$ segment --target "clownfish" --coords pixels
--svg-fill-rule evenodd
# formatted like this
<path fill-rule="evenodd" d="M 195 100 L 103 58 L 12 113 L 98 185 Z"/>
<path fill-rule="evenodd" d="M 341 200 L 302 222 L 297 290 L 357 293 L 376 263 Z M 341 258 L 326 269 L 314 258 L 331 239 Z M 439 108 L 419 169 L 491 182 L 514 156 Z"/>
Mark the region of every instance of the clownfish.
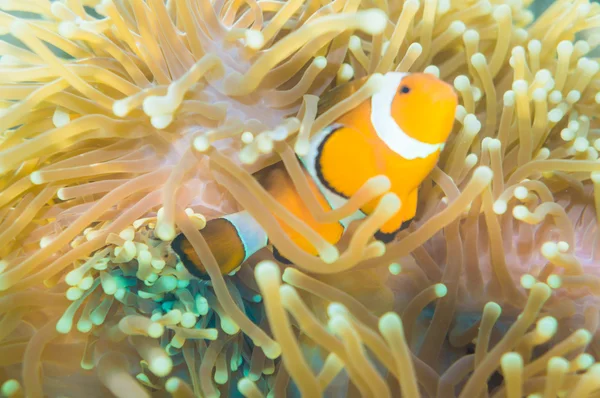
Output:
<path fill-rule="evenodd" d="M 386 243 L 391 241 L 398 232 L 408 227 L 416 213 L 419 186 L 435 166 L 453 126 L 458 99 L 453 87 L 430 74 L 390 72 L 383 75 L 383 86 L 369 98 L 347 112 L 311 138 L 309 152 L 299 158 L 313 190 L 324 209 L 338 208 L 370 178 L 380 175 L 386 175 L 391 183 L 391 191 L 399 197 L 402 203 L 400 210 L 384 224 L 374 237 Z M 257 221 L 245 210 L 208 221 L 202 232 L 224 275 L 230 273 L 256 252 L 269 244 L 268 236 Z M 353 216 L 335 223 L 320 223 L 313 217 L 296 190 L 281 161 L 259 171 L 253 175 L 263 187 L 290 212 L 305 222 L 331 244 L 337 244 L 350 221 L 364 217 L 375 210 L 379 197 L 368 203 Z M 200 278 L 207 278 L 204 268 L 191 245 L 182 233 L 173 240 L 171 247 L 191 274 Z M 322 96 L 319 101 L 319 114 L 357 91 L 366 79 L 361 79 L 339 86 Z M 283 230 L 297 246 L 314 255 L 319 253 L 303 236 L 278 219 Z M 273 247 L 274 258 L 285 263 L 289 262 Z"/>

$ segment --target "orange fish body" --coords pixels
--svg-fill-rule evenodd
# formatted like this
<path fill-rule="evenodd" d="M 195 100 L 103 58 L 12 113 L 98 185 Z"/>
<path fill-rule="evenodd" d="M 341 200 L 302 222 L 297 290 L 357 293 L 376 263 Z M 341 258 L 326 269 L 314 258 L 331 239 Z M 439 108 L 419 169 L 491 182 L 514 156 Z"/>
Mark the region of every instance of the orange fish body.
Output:
<path fill-rule="evenodd" d="M 289 175 L 282 162 L 280 162 L 254 174 L 259 182 L 278 202 L 283 204 L 287 210 L 302 220 L 321 235 L 327 242 L 335 244 L 342 236 L 344 229 L 343 225 L 339 223 L 321 223 L 314 218 L 306 205 L 298 193 Z M 314 255 L 318 254 L 315 248 L 299 233 L 294 229 L 279 219 L 277 220 L 288 237 L 302 249 Z M 309 175 L 307 175 L 311 190 L 318 200 L 322 208 L 325 210 L 331 209 L 325 198 Z M 274 252 L 279 261 L 284 260 L 275 248 Z"/>
<path fill-rule="evenodd" d="M 452 128 L 457 101 L 453 88 L 430 74 L 407 74 L 392 72 L 383 76 L 383 87 L 370 98 L 340 117 L 335 123 L 319 132 L 312 138 L 309 153 L 301 158 L 313 192 L 319 200 L 324 209 L 337 208 L 361 188 L 366 181 L 375 176 L 384 175 L 391 180 L 391 189 L 402 201 L 401 209 L 380 230 L 375 238 L 388 242 L 415 217 L 419 186 L 435 166 L 445 142 Z M 229 223 L 220 220 L 221 228 L 212 228 L 210 220 L 203 233 L 224 274 L 231 272 L 254 252 L 267 245 L 267 237 L 258 224 L 246 211 L 225 218 Z M 378 203 L 377 197 L 353 216 L 338 223 L 323 224 L 316 221 L 298 194 L 281 162 L 255 173 L 255 177 L 268 192 L 289 211 L 305 222 L 332 244 L 337 243 L 349 221 L 370 214 Z M 204 270 L 193 250 L 182 234 L 174 240 L 172 247 L 192 274 L 203 276 Z M 315 248 L 300 234 L 279 220 L 281 227 L 291 240 L 305 251 L 317 255 Z M 273 248 L 277 260 L 286 260 Z M 334 90 L 334 95 L 339 95 L 343 88 Z M 331 102 L 331 98 L 324 97 L 322 103 Z M 230 245 L 221 243 L 230 240 Z"/>

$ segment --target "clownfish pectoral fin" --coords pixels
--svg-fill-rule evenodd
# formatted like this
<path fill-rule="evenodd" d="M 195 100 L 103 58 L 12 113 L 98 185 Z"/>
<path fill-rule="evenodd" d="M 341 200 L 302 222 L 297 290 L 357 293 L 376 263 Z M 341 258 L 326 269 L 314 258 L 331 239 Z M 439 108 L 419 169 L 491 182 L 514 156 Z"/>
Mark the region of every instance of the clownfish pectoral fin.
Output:
<path fill-rule="evenodd" d="M 201 232 L 217 262 L 222 274 L 228 274 L 237 268 L 247 259 L 267 244 L 267 236 L 265 232 L 249 213 L 243 211 L 237 213 L 214 219 L 208 222 Z M 183 234 L 179 234 L 174 240 L 171 246 L 189 272 L 200 279 L 209 279 L 206 271 L 198 255 L 190 243 Z"/>
<path fill-rule="evenodd" d="M 385 243 L 391 242 L 395 237 L 397 233 L 409 227 L 416 214 L 418 195 L 418 189 L 416 189 L 402 199 L 402 206 L 398 213 L 388 220 L 375 235 L 375 238 Z"/>

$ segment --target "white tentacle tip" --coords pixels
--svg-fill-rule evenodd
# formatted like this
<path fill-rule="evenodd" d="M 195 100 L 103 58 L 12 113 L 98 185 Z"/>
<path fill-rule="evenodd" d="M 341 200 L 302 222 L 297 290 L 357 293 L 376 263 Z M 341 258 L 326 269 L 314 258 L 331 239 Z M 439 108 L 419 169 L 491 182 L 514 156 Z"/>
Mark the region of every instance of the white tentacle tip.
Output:
<path fill-rule="evenodd" d="M 275 262 L 266 260 L 261 262 L 256 266 L 254 271 L 257 281 L 260 283 L 261 280 L 275 278 L 279 280 L 280 278 L 280 271 L 278 266 Z"/>
<path fill-rule="evenodd" d="M 328 245 L 320 254 L 321 259 L 327 264 L 331 264 L 335 262 L 339 257 L 339 253 L 338 249 L 334 246 L 330 245 Z"/>
<path fill-rule="evenodd" d="M 165 115 L 155 116 L 151 117 L 151 123 L 153 127 L 160 130 L 165 128 L 169 126 L 172 122 L 174 118 L 172 114 L 167 114 Z"/>
<path fill-rule="evenodd" d="M 38 185 L 43 184 L 44 182 L 42 176 L 42 175 L 39 171 L 35 171 L 30 174 L 30 180 L 33 184 Z"/>
<path fill-rule="evenodd" d="M 388 19 L 387 15 L 384 11 L 377 9 L 371 9 L 363 12 L 360 18 L 360 24 L 361 30 L 373 35 L 382 33 L 386 26 Z"/>
<path fill-rule="evenodd" d="M 195 138 L 193 142 L 193 146 L 195 150 L 201 153 L 205 152 L 209 149 L 210 145 L 210 143 L 206 136 L 199 136 Z"/>
<path fill-rule="evenodd" d="M 379 328 L 381 332 L 385 335 L 389 335 L 391 333 L 395 332 L 399 332 L 403 334 L 403 326 L 402 321 L 396 313 L 392 312 L 388 312 L 382 316 L 379 320 Z"/>
<path fill-rule="evenodd" d="M 61 23 L 60 23 L 58 27 L 58 33 L 62 36 L 66 38 L 72 38 L 74 37 L 76 33 L 78 28 L 76 24 L 70 21 L 65 21 Z"/>
<path fill-rule="evenodd" d="M 264 37 L 262 33 L 262 32 L 254 30 L 247 30 L 245 33 L 246 45 L 250 48 L 256 50 L 260 49 L 264 44 Z"/>
<path fill-rule="evenodd" d="M 485 166 L 480 166 L 475 170 L 473 174 L 473 178 L 481 179 L 486 181 L 489 182 L 492 180 L 493 176 L 493 172 L 489 167 Z"/>
<path fill-rule="evenodd" d="M 16 37 L 18 37 L 22 36 L 27 33 L 29 29 L 29 25 L 25 21 L 17 19 L 10 26 L 10 33 Z"/>

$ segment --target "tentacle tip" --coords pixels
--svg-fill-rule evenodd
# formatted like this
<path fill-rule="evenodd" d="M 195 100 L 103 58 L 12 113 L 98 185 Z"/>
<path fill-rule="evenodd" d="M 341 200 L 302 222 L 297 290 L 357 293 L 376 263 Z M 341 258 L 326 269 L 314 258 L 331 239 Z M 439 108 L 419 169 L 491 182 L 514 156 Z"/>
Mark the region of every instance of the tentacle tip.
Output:
<path fill-rule="evenodd" d="M 469 78 L 465 75 L 459 75 L 457 76 L 456 76 L 453 83 L 455 88 L 460 91 L 464 91 L 468 89 L 470 87 L 470 83 Z"/>
<path fill-rule="evenodd" d="M 158 224 L 155 229 L 155 235 L 160 239 L 163 241 L 172 241 L 176 236 L 176 231 L 174 225 L 170 224 L 165 224 L 164 222 Z"/>
<path fill-rule="evenodd" d="M 222 318 L 221 323 L 221 329 L 227 334 L 231 336 L 236 335 L 239 331 L 240 330 L 239 325 L 237 325 L 234 321 L 226 319 L 224 321 Z"/>
<path fill-rule="evenodd" d="M 564 373 L 569 367 L 569 361 L 562 357 L 553 357 L 549 359 L 548 364 L 548 369 L 552 369 L 558 371 L 562 370 Z"/>
<path fill-rule="evenodd" d="M 348 310 L 347 309 L 343 304 L 335 302 L 333 302 L 329 304 L 327 308 L 327 312 L 328 316 L 332 318 L 336 316 L 344 316 L 348 314 Z"/>
<path fill-rule="evenodd" d="M 377 258 L 384 255 L 386 251 L 386 245 L 383 241 L 377 240 L 374 241 L 370 243 L 369 243 L 365 250 L 364 260 L 365 259 Z"/>
<path fill-rule="evenodd" d="M 593 336 L 591 332 L 585 329 L 580 329 L 575 332 L 575 336 L 580 344 L 586 345 L 590 343 L 591 341 Z"/>
<path fill-rule="evenodd" d="M 244 392 L 249 391 L 253 389 L 253 384 L 254 384 L 252 380 L 250 380 L 250 376 L 249 374 L 247 378 L 245 377 L 240 379 L 237 384 L 238 389 L 240 392 Z"/>
<path fill-rule="evenodd" d="M 273 341 L 268 344 L 265 344 L 262 348 L 264 353 L 267 358 L 271 359 L 275 359 L 281 356 L 281 349 L 280 345 L 276 342 Z"/>
<path fill-rule="evenodd" d="M 77 31 L 77 25 L 74 23 L 70 21 L 64 21 L 59 24 L 58 29 L 58 33 L 62 36 L 68 39 L 74 37 Z M 52 3 L 55 4 L 57 3 Z"/>
<path fill-rule="evenodd" d="M 242 133 L 240 138 L 243 143 L 247 145 L 253 142 L 254 141 L 254 137 L 253 133 L 249 131 L 246 131 Z"/>
<path fill-rule="evenodd" d="M 370 182 L 383 193 L 389 191 L 391 188 L 391 181 L 388 176 L 384 175 L 379 175 L 374 177 L 368 182 Z"/>
<path fill-rule="evenodd" d="M 510 90 L 509 90 L 505 92 L 503 96 L 503 100 L 504 106 L 509 107 L 510 107 L 514 106 L 515 100 L 515 95 L 514 91 Z"/>
<path fill-rule="evenodd" d="M 552 292 L 551 293 L 551 288 L 546 284 L 541 282 L 537 282 L 532 288 L 532 292 L 537 292 L 540 294 L 543 301 L 547 300 L 550 296 Z"/>
<path fill-rule="evenodd" d="M 72 320 L 67 318 L 62 317 L 57 323 L 56 326 L 56 331 L 61 334 L 67 334 L 71 331 L 72 327 Z"/>
<path fill-rule="evenodd" d="M 540 250 L 543 256 L 547 258 L 553 258 L 557 256 L 559 252 L 559 250 L 558 245 L 554 242 L 549 241 L 551 242 L 547 242 L 543 243 Z"/>
<path fill-rule="evenodd" d="M 10 397 L 14 396 L 19 393 L 21 389 L 21 385 L 20 384 L 17 380 L 13 379 L 8 379 L 10 380 L 7 380 L 2 384 L 0 388 L 0 392 L 3 396 Z"/>
<path fill-rule="evenodd" d="M 450 25 L 448 29 L 458 35 L 463 34 L 466 30 L 466 26 L 464 22 L 460 21 L 453 21 Z"/>
<path fill-rule="evenodd" d="M 323 69 L 327 66 L 327 58 L 322 56 L 319 56 L 314 59 L 313 63 L 317 68 L 322 70 Z"/>
<path fill-rule="evenodd" d="M 393 263 L 388 266 L 389 272 L 393 275 L 398 275 L 401 273 L 402 269 L 400 264 L 396 263 Z"/>
<path fill-rule="evenodd" d="M 195 138 L 193 142 L 193 148 L 198 152 L 202 153 L 206 152 L 209 148 L 210 147 L 210 143 L 207 137 L 203 135 Z"/>
<path fill-rule="evenodd" d="M 528 197 L 529 193 L 528 189 L 526 187 L 520 186 L 515 188 L 513 193 L 514 197 L 520 200 L 524 200 Z"/>
<path fill-rule="evenodd" d="M 64 14 L 62 12 L 65 6 L 64 5 L 62 2 L 53 2 L 52 4 L 51 2 L 50 9 L 51 13 L 56 17 L 58 17 L 62 14 Z M 2 1 L 1 3 L 0 1 L 0 6 L 3 5 L 4 1 Z"/>
<path fill-rule="evenodd" d="M 348 45 L 351 50 L 358 50 L 362 48 L 361 40 L 358 36 L 354 35 L 353 35 L 349 38 L 349 41 Z"/>
<path fill-rule="evenodd" d="M 309 142 L 306 140 L 297 140 L 294 146 L 294 150 L 297 155 L 302 157 L 308 155 L 310 148 Z"/>
<path fill-rule="evenodd" d="M 172 114 L 169 114 L 165 115 L 155 116 L 151 117 L 151 122 L 152 126 L 159 130 L 165 129 L 167 127 L 171 124 L 174 118 Z"/>
<path fill-rule="evenodd" d="M 380 87 L 383 83 L 384 79 L 383 75 L 380 73 L 373 73 L 368 79 L 367 83 L 373 86 L 374 90 Z"/>
<path fill-rule="evenodd" d="M 149 336 L 154 338 L 158 338 L 162 336 L 164 332 L 164 327 L 161 323 L 154 322 L 148 327 L 147 332 Z"/>
<path fill-rule="evenodd" d="M 536 328 L 537 332 L 545 338 L 549 338 L 553 336 L 556 332 L 558 325 L 557 319 L 551 316 L 546 316 L 538 321 Z"/>
<path fill-rule="evenodd" d="M 382 33 L 386 26 L 388 19 L 387 14 L 383 11 L 379 9 L 371 9 L 363 12 L 360 22 L 361 29 L 366 33 L 374 35 Z"/>
<path fill-rule="evenodd" d="M 286 284 L 282 284 L 279 289 L 282 300 L 286 300 L 290 298 L 291 297 L 296 295 L 295 289 L 293 286 Z"/>
<path fill-rule="evenodd" d="M 28 23 L 20 19 L 16 19 L 10 26 L 10 33 L 16 37 L 19 37 L 25 35 L 30 30 L 29 27 Z"/>
<path fill-rule="evenodd" d="M 280 278 L 280 270 L 277 264 L 272 261 L 267 260 L 261 262 L 256 266 L 254 271 L 257 281 L 268 280 L 273 278 L 278 279 Z"/>
<path fill-rule="evenodd" d="M 435 77 L 439 78 L 440 76 L 440 68 L 435 65 L 430 65 L 426 67 L 425 67 L 423 71 L 423 73 L 424 73 L 435 76 Z"/>
<path fill-rule="evenodd" d="M 378 325 L 380 330 L 384 334 L 391 331 L 398 330 L 403 332 L 403 327 L 402 322 L 398 314 L 394 312 L 389 312 L 380 317 Z"/>
<path fill-rule="evenodd" d="M 402 205 L 402 201 L 396 194 L 392 192 L 388 192 L 381 198 L 380 202 L 380 206 L 384 207 L 386 210 L 392 214 L 394 214 L 401 209 Z"/>
<path fill-rule="evenodd" d="M 490 301 L 484 306 L 484 312 L 490 312 L 490 311 L 498 316 L 500 315 L 502 311 L 502 307 L 498 304 Z"/>
<path fill-rule="evenodd" d="M 600 364 L 596 363 L 590 367 L 586 373 L 596 378 L 600 377 Z"/>
<path fill-rule="evenodd" d="M 512 89 L 517 95 L 527 95 L 528 85 L 527 81 L 525 80 L 517 80 L 513 82 Z"/>
<path fill-rule="evenodd" d="M 523 359 L 521 355 L 515 352 L 509 352 L 504 354 L 501 358 L 501 364 L 502 368 L 507 370 L 510 369 L 519 369 L 523 367 Z"/>
<path fill-rule="evenodd" d="M 126 117 L 130 110 L 127 106 L 127 104 L 126 100 L 117 100 L 113 102 L 112 108 L 113 114 L 114 114 L 119 117 Z"/>
<path fill-rule="evenodd" d="M 33 184 L 38 185 L 40 185 L 44 183 L 42 176 L 42 175 L 39 171 L 35 171 L 30 174 L 30 180 Z"/>
<path fill-rule="evenodd" d="M 440 283 L 436 285 L 435 286 L 435 293 L 438 298 L 441 298 L 446 296 L 448 292 L 446 285 Z"/>
<path fill-rule="evenodd" d="M 467 29 L 463 34 L 463 41 L 475 43 L 479 41 L 480 36 L 478 32 L 474 29 Z"/>
<path fill-rule="evenodd" d="M 471 64 L 476 68 L 483 67 L 487 66 L 487 63 L 485 55 L 481 53 L 475 53 L 471 58 Z"/>
<path fill-rule="evenodd" d="M 493 177 L 493 172 L 490 167 L 484 166 L 480 166 L 475 170 L 473 174 L 473 178 L 475 178 L 480 179 L 489 183 Z"/>
<path fill-rule="evenodd" d="M 513 217 L 514 217 L 518 220 L 525 220 L 525 218 L 527 218 L 530 213 L 526 206 L 520 205 L 513 207 Z"/>
<path fill-rule="evenodd" d="M 149 364 L 149 368 L 156 376 L 161 377 L 165 377 L 172 371 L 173 363 L 170 357 L 165 356 L 161 356 L 152 359 Z"/>
<path fill-rule="evenodd" d="M 564 113 L 561 109 L 557 108 L 554 108 L 548 112 L 548 120 L 553 123 L 557 123 L 564 117 Z"/>
<path fill-rule="evenodd" d="M 337 248 L 334 246 L 329 246 L 325 248 L 325 249 L 321 251 L 320 256 L 323 261 L 327 264 L 331 264 L 338 260 L 339 256 L 339 252 Z"/>
<path fill-rule="evenodd" d="M 500 5 L 496 7 L 492 15 L 494 19 L 498 21 L 499 20 L 510 17 L 511 15 L 511 9 L 509 5 L 507 4 L 500 4 Z"/>
<path fill-rule="evenodd" d="M 532 275 L 526 274 L 521 277 L 520 282 L 521 286 L 525 289 L 531 289 L 536 282 L 535 278 Z"/>
<path fill-rule="evenodd" d="M 415 13 L 417 12 L 420 6 L 420 2 L 417 0 L 406 0 L 403 7 L 403 10 L 407 10 L 408 12 Z"/>
<path fill-rule="evenodd" d="M 292 267 L 286 267 L 282 275 L 282 280 L 287 283 L 292 285 L 294 284 L 290 282 L 293 280 L 293 274 L 297 272 L 299 272 Z"/>
<path fill-rule="evenodd" d="M 172 394 L 178 390 L 181 384 L 181 380 L 176 377 L 171 377 L 166 381 L 165 386 L 165 390 L 170 393 Z"/>
<path fill-rule="evenodd" d="M 354 75 L 354 68 L 350 65 L 346 63 L 343 63 L 339 69 L 337 73 L 337 76 L 340 81 L 349 81 Z"/>
<path fill-rule="evenodd" d="M 88 320 L 86 320 L 80 319 L 77 324 L 77 330 L 82 333 L 86 333 L 90 332 L 93 326 L 92 322 Z"/>
<path fill-rule="evenodd" d="M 262 33 L 262 32 L 254 30 L 246 30 L 245 34 L 246 44 L 248 47 L 254 50 L 259 50 L 264 44 L 264 37 Z"/>

